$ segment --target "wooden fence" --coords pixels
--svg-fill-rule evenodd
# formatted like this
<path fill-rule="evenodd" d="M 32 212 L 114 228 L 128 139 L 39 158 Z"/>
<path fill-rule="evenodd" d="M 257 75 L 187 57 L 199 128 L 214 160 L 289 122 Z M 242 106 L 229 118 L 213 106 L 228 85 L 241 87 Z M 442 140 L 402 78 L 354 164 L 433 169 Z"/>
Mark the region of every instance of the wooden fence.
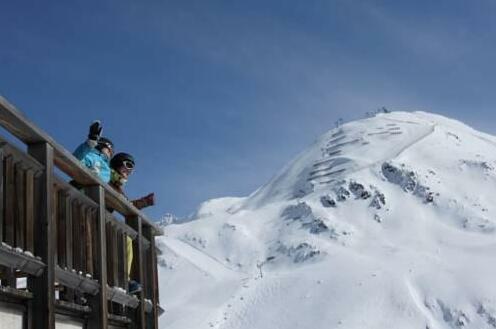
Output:
<path fill-rule="evenodd" d="M 0 138 L 0 308 L 14 308 L 22 313 L 22 329 L 55 329 L 60 317 L 68 318 L 87 329 L 118 328 L 158 329 L 159 303 L 155 236 L 163 234 L 160 229 L 121 195 L 101 181 L 78 162 L 71 154 L 35 125 L 0 95 L 0 125 L 22 142 L 20 147 L 15 146 L 5 138 Z M 126 246 L 129 238 L 133 241 L 133 263 L 131 278 L 128 275 Z M 136 294 L 128 294 L 128 282 L 132 278 L 142 284 L 144 290 Z M 67 176 L 84 186 L 80 191 L 67 183 Z M 107 208 L 115 209 L 115 213 L 110 213 Z"/>

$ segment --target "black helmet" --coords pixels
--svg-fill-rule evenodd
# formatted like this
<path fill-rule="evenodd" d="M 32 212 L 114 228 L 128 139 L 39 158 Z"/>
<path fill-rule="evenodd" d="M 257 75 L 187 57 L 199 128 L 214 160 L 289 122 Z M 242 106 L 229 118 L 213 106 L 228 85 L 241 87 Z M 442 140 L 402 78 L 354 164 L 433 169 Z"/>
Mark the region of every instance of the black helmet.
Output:
<path fill-rule="evenodd" d="M 100 137 L 98 140 L 96 148 L 101 151 L 103 148 L 107 148 L 111 150 L 112 151 L 114 147 L 114 146 L 111 140 L 105 137 Z"/>
<path fill-rule="evenodd" d="M 128 169 L 130 170 L 134 169 L 135 163 L 134 158 L 132 155 L 125 153 L 117 153 L 117 154 L 113 156 L 110 162 L 110 167 L 115 170 L 116 170 L 123 166 Z"/>

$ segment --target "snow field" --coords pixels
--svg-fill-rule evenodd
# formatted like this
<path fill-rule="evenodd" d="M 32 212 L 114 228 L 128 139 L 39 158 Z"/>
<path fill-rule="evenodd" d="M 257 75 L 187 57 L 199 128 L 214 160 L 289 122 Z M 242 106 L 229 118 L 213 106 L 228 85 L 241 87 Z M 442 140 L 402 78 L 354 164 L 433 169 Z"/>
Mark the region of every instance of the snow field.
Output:
<path fill-rule="evenodd" d="M 496 211 L 493 207 L 496 190 L 496 138 L 476 131 L 454 120 L 423 112 L 396 112 L 346 124 L 325 134 L 281 170 L 273 179 L 246 198 L 223 198 L 204 202 L 187 223 L 165 226 L 166 236 L 159 238 L 161 299 L 166 311 L 159 321 L 164 328 L 182 329 L 189 328 L 246 329 L 281 328 L 403 328 L 440 329 L 457 328 L 496 329 L 496 287 L 492 283 L 496 274 L 494 255 L 496 251 Z"/>

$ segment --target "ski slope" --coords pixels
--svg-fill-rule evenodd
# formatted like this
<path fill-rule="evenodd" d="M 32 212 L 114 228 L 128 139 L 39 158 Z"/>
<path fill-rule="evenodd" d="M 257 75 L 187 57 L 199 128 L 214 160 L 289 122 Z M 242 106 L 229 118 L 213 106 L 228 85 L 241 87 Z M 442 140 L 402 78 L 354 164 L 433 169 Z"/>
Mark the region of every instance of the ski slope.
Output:
<path fill-rule="evenodd" d="M 271 329 L 276 328 L 419 328 L 440 329 L 457 328 L 496 329 L 496 286 L 492 283 L 496 275 L 496 211 L 494 207 L 496 191 L 496 138 L 477 131 L 455 120 L 424 112 L 394 112 L 345 124 L 326 133 L 289 163 L 266 184 L 247 197 L 214 199 L 203 203 L 189 221 L 165 227 L 166 235 L 157 240 L 162 253 L 159 260 L 161 302 L 167 311 L 160 319 L 161 328 Z"/>

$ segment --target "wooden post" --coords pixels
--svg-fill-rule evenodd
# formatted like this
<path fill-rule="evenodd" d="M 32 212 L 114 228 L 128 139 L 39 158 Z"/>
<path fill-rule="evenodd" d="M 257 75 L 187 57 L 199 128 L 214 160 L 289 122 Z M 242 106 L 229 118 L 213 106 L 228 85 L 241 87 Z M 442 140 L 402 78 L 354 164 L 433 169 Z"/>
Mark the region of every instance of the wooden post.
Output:
<path fill-rule="evenodd" d="M 142 283 L 144 278 L 143 263 L 143 242 L 142 221 L 140 217 L 126 217 L 126 223 L 136 231 L 138 232 L 137 238 L 135 241 L 135 248 L 133 248 L 133 271 L 134 277 L 129 278 Z M 146 322 L 144 302 L 144 289 L 138 295 L 140 301 L 139 305 L 134 312 L 134 322 L 137 329 L 146 329 Z"/>
<path fill-rule="evenodd" d="M 52 203 L 52 211 L 51 215 L 52 219 L 51 220 L 53 224 L 52 230 L 51 235 L 52 233 L 52 238 L 54 241 L 54 252 L 53 250 L 54 265 L 55 267 L 58 263 L 58 251 L 57 244 L 58 238 L 60 234 L 58 231 L 57 225 L 58 205 L 58 191 L 54 186 L 52 189 L 51 201 Z"/>
<path fill-rule="evenodd" d="M 8 156 L 5 160 L 5 211 L 5 242 L 14 248 L 14 238 L 15 222 L 14 218 L 15 198 L 14 171 L 14 165 L 12 156 Z"/>
<path fill-rule="evenodd" d="M 34 202 L 34 174 L 32 170 L 27 170 L 26 175 L 26 187 L 25 191 L 26 193 L 25 197 L 26 203 L 26 250 L 34 254 L 34 211 L 35 207 Z"/>
<path fill-rule="evenodd" d="M 53 148 L 47 143 L 40 143 L 28 145 L 28 152 L 39 162 L 45 167 L 42 175 L 38 181 L 39 185 L 37 190 L 39 203 L 36 205 L 37 215 L 35 226 L 36 237 L 35 242 L 35 251 L 36 255 L 41 257 L 46 266 L 42 275 L 36 278 L 30 278 L 28 284 L 30 289 L 36 297 L 29 303 L 29 312 L 28 329 L 55 329 L 55 309 L 54 304 L 55 294 L 54 289 L 55 273 L 54 262 L 55 242 L 52 232 L 55 226 L 52 215 L 53 173 Z"/>
<path fill-rule="evenodd" d="M 90 299 L 90 303 L 92 308 L 92 314 L 89 316 L 87 329 L 106 329 L 108 325 L 108 313 L 107 290 L 107 268 L 106 257 L 107 253 L 106 248 L 106 214 L 104 190 L 102 186 L 93 186 L 88 188 L 87 189 L 87 195 L 100 206 L 96 218 L 96 222 L 97 242 L 96 246 L 97 250 L 96 266 L 95 271 L 95 278 L 101 285 L 100 293 Z"/>
<path fill-rule="evenodd" d="M 12 156 L 7 156 L 5 162 L 5 219 L 4 217 L 5 225 L 5 229 L 4 233 L 5 237 L 5 242 L 12 247 L 15 247 L 15 199 L 15 166 Z M 13 269 L 5 269 L 6 274 L 5 276 L 5 280 L 2 280 L 2 286 L 5 283 L 12 288 L 16 288 L 16 280 Z"/>
<path fill-rule="evenodd" d="M 80 220 L 80 214 L 81 214 L 80 210 L 81 204 L 76 200 L 72 200 L 72 214 L 73 248 L 72 250 L 73 254 L 73 268 L 77 271 L 81 270 L 80 250 L 81 246 L 79 236 L 80 238 L 80 224 L 79 226 Z"/>
<path fill-rule="evenodd" d="M 0 147 L 0 242 L 3 242 L 3 234 L 4 214 L 4 184 L 4 153 L 3 148 Z"/>
<path fill-rule="evenodd" d="M 112 243 L 111 244 L 112 227 L 112 223 L 107 221 L 106 226 L 106 236 L 107 248 L 106 253 L 107 275 L 108 283 L 111 287 L 115 285 L 113 281 L 113 274 L 112 272 L 113 270 L 112 261 L 113 263 L 112 250 L 114 247 Z"/>
<path fill-rule="evenodd" d="M 117 233 L 117 227 L 115 226 L 113 227 L 112 228 L 111 234 L 112 254 L 112 277 L 113 275 L 112 281 L 114 286 L 119 286 L 118 269 L 118 265 L 121 260 L 118 258 L 118 254 Z"/>
<path fill-rule="evenodd" d="M 21 247 L 24 251 L 25 247 L 25 184 L 25 175 L 24 168 L 20 162 L 15 165 L 15 190 L 16 198 L 15 215 L 16 213 L 15 243 L 16 247 Z"/>
<path fill-rule="evenodd" d="M 83 274 L 84 276 L 87 272 L 87 270 L 86 263 L 87 265 L 86 252 L 86 220 L 87 208 L 86 206 L 81 204 L 79 222 L 79 232 L 80 234 L 78 238 L 78 242 L 80 246 L 79 253 L 80 263 L 81 261 L 81 266 L 79 269 Z"/>
<path fill-rule="evenodd" d="M 66 220 L 65 205 L 65 201 L 68 196 L 63 190 L 59 190 L 57 194 L 57 229 L 57 264 L 63 269 L 67 267 L 66 244 L 66 226 L 67 222 Z"/>
<path fill-rule="evenodd" d="M 86 242 L 86 273 L 88 273 L 92 275 L 94 275 L 93 259 L 93 247 L 92 228 L 94 224 L 92 223 L 93 219 L 93 209 L 89 208 L 88 209 L 85 218 L 86 234 L 85 238 Z"/>
<path fill-rule="evenodd" d="M 66 196 L 62 205 L 64 213 L 65 223 L 65 251 L 66 255 L 65 266 L 70 270 L 74 269 L 73 264 L 73 224 L 72 217 L 73 219 L 72 204 L 73 204 L 71 198 L 68 196 Z M 67 301 L 72 302 L 74 301 L 74 291 L 68 288 L 64 296 Z"/>
<path fill-rule="evenodd" d="M 127 245 L 127 234 L 123 234 L 122 239 L 122 249 L 121 251 L 123 255 L 122 259 L 123 261 L 124 266 L 123 275 L 123 287 L 127 292 L 128 290 L 129 275 L 128 270 L 128 264 Z"/>
<path fill-rule="evenodd" d="M 148 226 L 144 228 L 144 234 L 146 238 L 150 241 L 150 247 L 147 252 L 148 260 L 148 264 L 149 268 L 147 270 L 149 278 L 149 284 L 151 289 L 151 298 L 153 306 L 152 317 L 153 315 L 153 329 L 158 329 L 158 308 L 159 298 L 158 285 L 157 262 L 157 257 L 155 241 L 155 237 L 153 234 L 151 227 Z"/>

